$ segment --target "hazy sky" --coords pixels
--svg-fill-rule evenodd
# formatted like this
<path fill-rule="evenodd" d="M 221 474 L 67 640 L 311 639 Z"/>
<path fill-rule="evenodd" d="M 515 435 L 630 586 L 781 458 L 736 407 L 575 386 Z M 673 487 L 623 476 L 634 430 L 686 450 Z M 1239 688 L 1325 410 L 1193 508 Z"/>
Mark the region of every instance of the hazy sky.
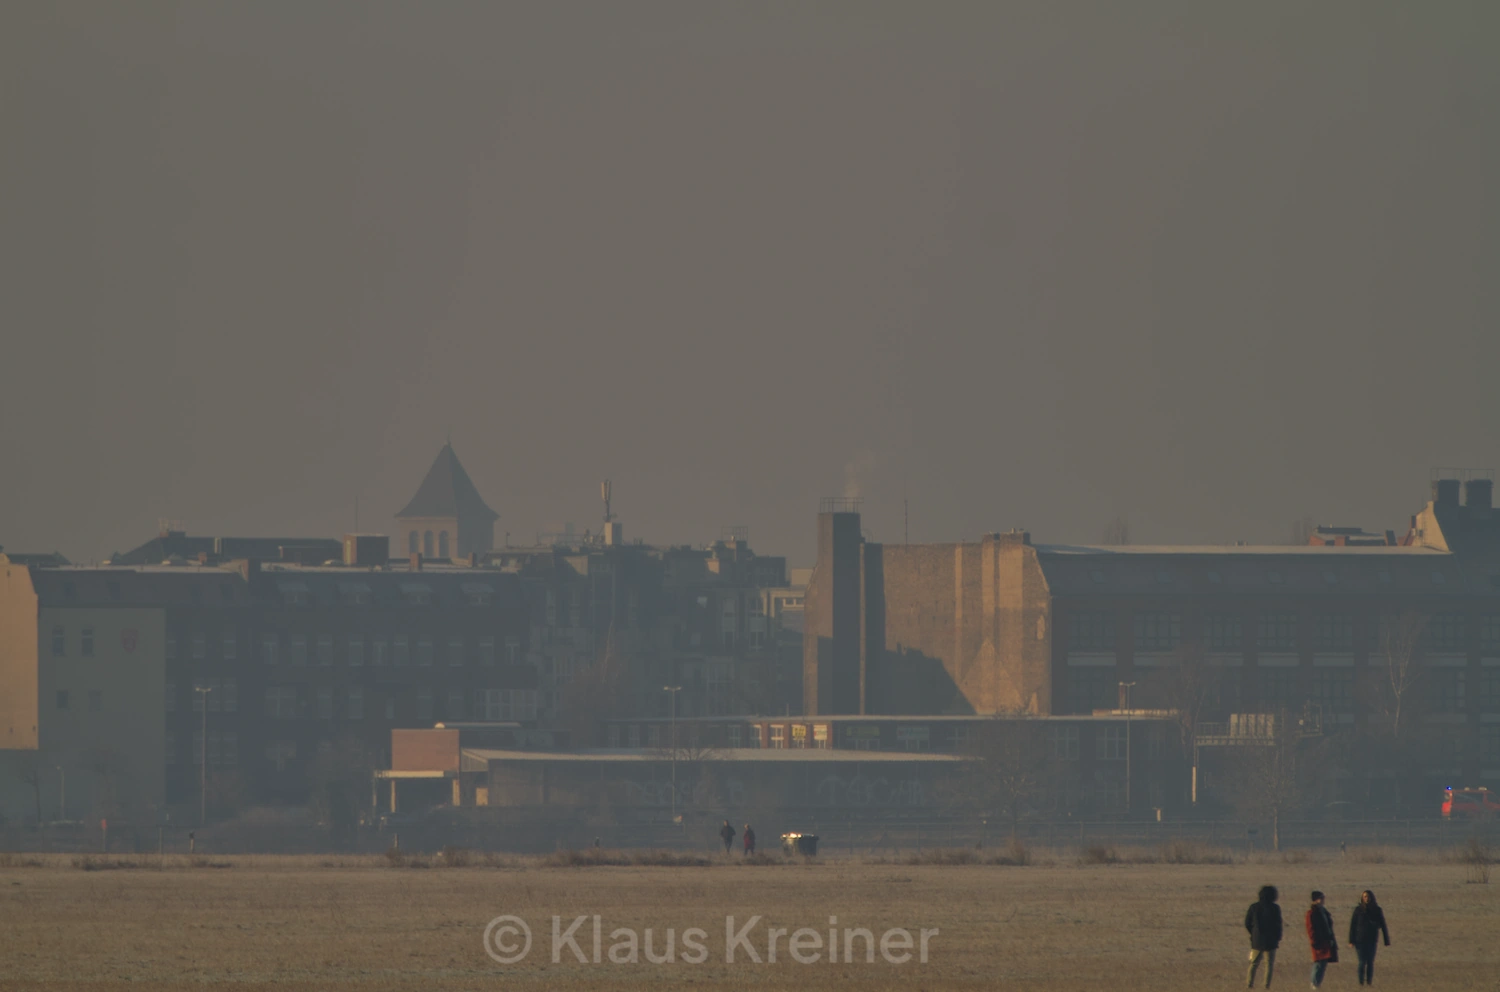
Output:
<path fill-rule="evenodd" d="M 167 516 L 196 533 L 335 535 L 353 527 L 387 530 L 447 435 L 515 541 L 569 522 L 598 527 L 598 480 L 609 475 L 628 538 L 698 543 L 743 522 L 758 549 L 810 564 L 817 498 L 858 491 L 874 538 L 900 541 L 902 493 L 909 497 L 912 540 L 948 540 L 1023 525 L 1040 541 L 1097 540 L 1117 513 L 1142 541 L 1285 540 L 1294 519 L 1400 528 L 1424 498 L 1432 466 L 1500 464 L 1500 4 L 1478 3 L 595 3 L 109 3 L 0 5 L 0 545 L 90 559 L 143 542 Z"/>

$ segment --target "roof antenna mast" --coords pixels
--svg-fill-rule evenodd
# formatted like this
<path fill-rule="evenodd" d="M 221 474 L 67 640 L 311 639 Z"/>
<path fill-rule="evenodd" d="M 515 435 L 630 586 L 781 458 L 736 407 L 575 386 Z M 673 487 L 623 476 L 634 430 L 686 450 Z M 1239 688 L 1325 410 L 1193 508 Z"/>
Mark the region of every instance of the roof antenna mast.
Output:
<path fill-rule="evenodd" d="M 606 479 L 601 484 L 601 497 L 604 503 L 604 522 L 608 523 L 612 521 L 611 507 L 612 491 L 612 484 L 610 480 Z"/>

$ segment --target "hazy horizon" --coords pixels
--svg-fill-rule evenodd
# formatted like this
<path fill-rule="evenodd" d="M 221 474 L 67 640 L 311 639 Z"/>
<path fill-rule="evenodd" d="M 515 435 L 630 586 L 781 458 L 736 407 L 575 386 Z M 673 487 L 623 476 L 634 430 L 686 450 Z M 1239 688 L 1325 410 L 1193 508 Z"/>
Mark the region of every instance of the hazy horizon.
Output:
<path fill-rule="evenodd" d="M 1500 400 L 1486 373 L 1500 355 L 1497 8 L 1485 5 L 1147 5 L 1065 10 L 1058 6 L 640 3 L 624 5 L 476 4 L 10 5 L 0 15 L 0 291 L 6 327 L 0 410 L 0 546 L 91 560 L 144 542 L 170 517 L 193 533 L 335 536 L 354 527 L 386 532 L 447 437 L 514 542 L 563 526 L 598 528 L 598 481 L 610 477 L 628 540 L 698 544 L 743 523 L 756 550 L 810 565 L 818 497 L 861 494 L 872 538 L 899 542 L 907 497 L 912 541 L 953 540 L 1023 526 L 1040 542 L 1094 542 L 1122 514 L 1136 542 L 1283 542 L 1298 518 L 1400 531 L 1424 500 L 1433 466 L 1495 467 Z"/>

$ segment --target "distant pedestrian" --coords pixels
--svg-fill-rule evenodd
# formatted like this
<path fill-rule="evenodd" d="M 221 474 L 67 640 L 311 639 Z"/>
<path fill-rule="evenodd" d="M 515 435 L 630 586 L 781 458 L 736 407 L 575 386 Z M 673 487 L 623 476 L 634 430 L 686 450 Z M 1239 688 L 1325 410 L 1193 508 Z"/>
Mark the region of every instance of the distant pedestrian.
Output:
<path fill-rule="evenodd" d="M 756 841 L 755 833 L 751 825 L 747 823 L 743 829 L 743 837 L 744 855 L 748 857 L 754 854 Z"/>
<path fill-rule="evenodd" d="M 1272 980 L 1276 954 L 1283 931 L 1282 915 L 1277 901 L 1278 893 L 1276 887 L 1268 885 L 1259 889 L 1257 902 L 1251 904 L 1246 913 L 1245 926 L 1250 938 L 1249 967 L 1247 973 L 1247 987 L 1254 988 L 1256 973 L 1261 961 L 1265 961 L 1265 987 L 1270 988 Z"/>
<path fill-rule="evenodd" d="M 1384 945 L 1390 947 L 1390 936 L 1382 908 L 1378 904 L 1372 890 L 1363 890 L 1360 903 L 1353 909 L 1349 931 L 1349 945 L 1355 949 L 1358 963 L 1358 985 L 1373 985 L 1373 967 L 1378 940 L 1383 937 Z"/>
<path fill-rule="evenodd" d="M 1321 986 L 1328 964 L 1338 962 L 1338 949 L 1332 916 L 1324 905 L 1324 893 L 1314 890 L 1311 894 L 1311 904 L 1306 914 L 1305 921 L 1312 954 L 1311 987 L 1316 988 Z"/>
<path fill-rule="evenodd" d="M 736 831 L 726 818 L 719 832 L 726 854 L 730 853 L 736 833 Z"/>

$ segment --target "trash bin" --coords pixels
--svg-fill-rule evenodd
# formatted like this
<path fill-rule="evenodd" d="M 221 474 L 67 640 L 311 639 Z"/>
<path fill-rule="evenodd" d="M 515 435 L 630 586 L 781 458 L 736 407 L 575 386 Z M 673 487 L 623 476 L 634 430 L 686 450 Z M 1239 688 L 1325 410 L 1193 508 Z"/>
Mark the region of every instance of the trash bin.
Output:
<path fill-rule="evenodd" d="M 782 834 L 782 847 L 784 855 L 790 857 L 796 855 L 817 856 L 818 835 L 795 833 Z"/>

